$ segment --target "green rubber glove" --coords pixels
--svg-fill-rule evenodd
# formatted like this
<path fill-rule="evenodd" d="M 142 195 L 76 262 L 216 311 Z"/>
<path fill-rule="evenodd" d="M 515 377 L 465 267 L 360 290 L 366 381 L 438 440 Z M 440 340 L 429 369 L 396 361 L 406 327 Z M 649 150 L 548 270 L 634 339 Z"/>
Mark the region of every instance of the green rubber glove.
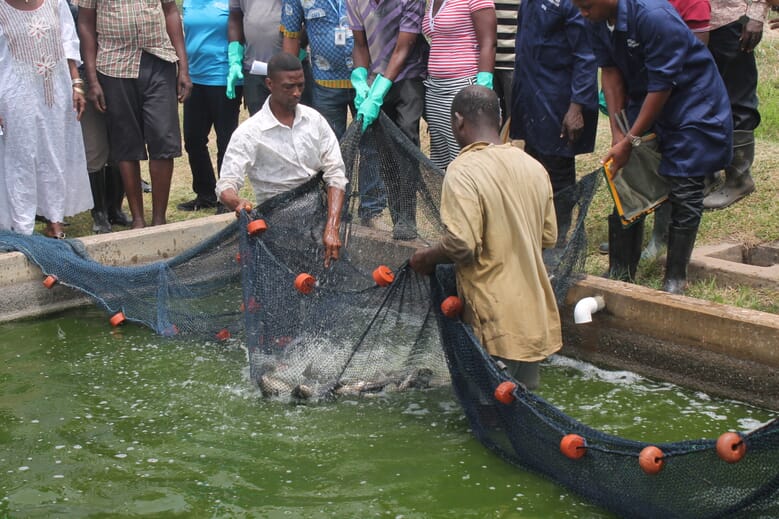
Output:
<path fill-rule="evenodd" d="M 367 97 L 358 110 L 357 114 L 363 118 L 363 132 L 378 118 L 385 96 L 392 85 L 392 81 L 379 74 L 374 80 Z"/>
<path fill-rule="evenodd" d="M 305 48 L 302 48 L 299 50 L 298 59 L 302 62 L 307 58 L 308 54 Z"/>
<path fill-rule="evenodd" d="M 480 85 L 493 90 L 493 73 L 489 72 L 478 72 L 476 78 L 476 85 Z"/>
<path fill-rule="evenodd" d="M 599 111 L 603 114 L 607 116 L 609 116 L 609 114 L 608 109 L 603 90 L 602 89 L 599 93 Z"/>
<path fill-rule="evenodd" d="M 227 78 L 227 82 L 226 95 L 228 99 L 235 99 L 235 85 L 238 80 L 244 80 L 243 69 L 244 47 L 239 41 L 233 41 L 228 44 L 228 62 L 229 66 Z"/>
<path fill-rule="evenodd" d="M 368 95 L 370 88 L 367 83 L 368 73 L 367 69 L 364 67 L 358 67 L 353 70 L 351 74 L 351 84 L 355 91 L 355 96 L 354 101 L 355 109 L 359 110 L 360 107 Z"/>

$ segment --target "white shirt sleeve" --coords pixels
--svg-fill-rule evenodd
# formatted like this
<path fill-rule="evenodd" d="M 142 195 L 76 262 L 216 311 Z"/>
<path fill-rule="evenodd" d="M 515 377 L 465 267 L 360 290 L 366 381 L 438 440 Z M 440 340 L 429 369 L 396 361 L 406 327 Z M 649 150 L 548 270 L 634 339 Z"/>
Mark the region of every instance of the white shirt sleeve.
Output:
<path fill-rule="evenodd" d="M 74 60 L 77 66 L 81 66 L 82 63 L 80 53 L 80 43 L 77 35 L 72 13 L 66 0 L 59 0 L 58 4 L 62 42 L 66 59 Z"/>
<path fill-rule="evenodd" d="M 318 119 L 321 148 L 321 157 L 323 176 L 323 180 L 328 187 L 333 187 L 345 191 L 348 182 L 345 175 L 345 166 L 342 157 L 339 143 L 332 129 L 323 116 Z"/>
<path fill-rule="evenodd" d="M 224 155 L 221 169 L 215 190 L 218 199 L 222 192 L 228 189 L 233 189 L 237 194 L 243 186 L 245 176 L 250 167 L 255 163 L 256 147 L 252 142 L 246 129 L 247 122 L 240 126 L 234 131 Z"/>

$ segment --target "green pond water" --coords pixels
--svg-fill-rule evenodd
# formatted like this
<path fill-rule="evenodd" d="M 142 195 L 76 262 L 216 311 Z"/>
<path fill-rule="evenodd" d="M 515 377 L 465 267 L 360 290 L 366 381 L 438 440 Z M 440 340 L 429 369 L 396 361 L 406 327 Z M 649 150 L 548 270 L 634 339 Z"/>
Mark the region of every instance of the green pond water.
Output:
<path fill-rule="evenodd" d="M 0 325 L 0 518 L 9 517 L 338 517 L 442 518 L 535 517 L 610 517 L 605 512 L 550 481 L 504 463 L 473 438 L 461 410 L 449 388 L 396 393 L 377 399 L 347 399 L 302 407 L 263 399 L 249 381 L 245 355 L 237 341 L 219 344 L 164 339 L 134 324 L 113 331 L 100 311 L 85 308 L 43 320 Z M 581 421 L 609 433 L 654 442 L 716 437 L 727 430 L 747 431 L 775 417 L 776 413 L 647 380 L 628 372 L 610 372 L 557 357 L 543 369 L 541 395 Z"/>

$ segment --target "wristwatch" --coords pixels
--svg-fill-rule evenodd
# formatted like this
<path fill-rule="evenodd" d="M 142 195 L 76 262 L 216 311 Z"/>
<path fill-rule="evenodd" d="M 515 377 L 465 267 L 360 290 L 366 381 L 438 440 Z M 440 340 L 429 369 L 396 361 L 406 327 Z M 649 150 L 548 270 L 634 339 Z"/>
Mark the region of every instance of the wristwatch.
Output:
<path fill-rule="evenodd" d="M 630 141 L 631 145 L 633 148 L 637 147 L 641 145 L 642 141 L 641 137 L 635 136 L 627 132 L 626 136 Z"/>

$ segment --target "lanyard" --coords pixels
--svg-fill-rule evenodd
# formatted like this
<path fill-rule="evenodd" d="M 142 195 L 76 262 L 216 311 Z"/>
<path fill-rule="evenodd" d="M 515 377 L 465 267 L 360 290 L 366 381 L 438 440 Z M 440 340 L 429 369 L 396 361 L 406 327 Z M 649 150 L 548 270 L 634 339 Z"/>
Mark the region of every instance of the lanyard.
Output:
<path fill-rule="evenodd" d="M 328 3 L 332 8 L 335 12 L 337 17 L 339 26 L 340 26 L 341 14 L 343 7 L 343 0 L 328 0 Z"/>

